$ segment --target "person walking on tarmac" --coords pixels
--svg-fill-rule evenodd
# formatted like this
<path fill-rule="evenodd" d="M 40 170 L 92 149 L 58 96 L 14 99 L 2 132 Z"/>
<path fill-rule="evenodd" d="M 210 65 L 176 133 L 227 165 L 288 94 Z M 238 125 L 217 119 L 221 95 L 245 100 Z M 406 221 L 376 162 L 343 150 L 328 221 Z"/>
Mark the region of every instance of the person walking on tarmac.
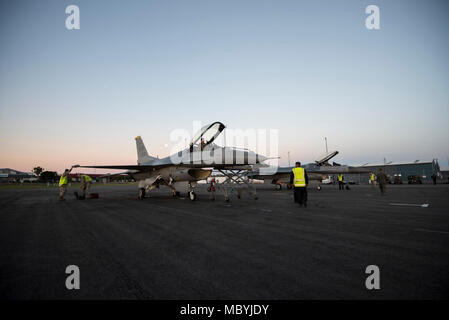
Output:
<path fill-rule="evenodd" d="M 344 174 L 338 174 L 338 180 L 339 190 L 344 190 L 343 175 Z"/>
<path fill-rule="evenodd" d="M 380 190 L 381 194 L 381 195 L 385 195 L 386 191 L 387 177 L 381 168 L 379 171 L 377 175 L 377 182 L 379 185 Z"/>
<path fill-rule="evenodd" d="M 296 162 L 295 166 L 292 170 L 290 177 L 290 185 L 294 185 L 294 202 L 299 204 L 301 206 L 307 207 L 307 191 L 308 177 L 307 173 L 305 169 L 301 167 L 301 162 Z"/>
<path fill-rule="evenodd" d="M 64 201 L 65 200 L 64 197 L 67 190 L 68 181 L 69 173 L 72 171 L 73 167 L 69 169 L 65 169 L 64 173 L 61 176 L 59 182 L 59 199 L 60 201 Z"/>
<path fill-rule="evenodd" d="M 375 187 L 375 176 L 373 172 L 371 172 L 370 175 L 370 183 L 373 188 Z"/>
<path fill-rule="evenodd" d="M 92 181 L 92 178 L 85 174 L 82 174 L 81 177 L 81 189 L 83 192 L 83 198 L 85 198 L 87 191 L 87 195 L 89 198 L 90 194 L 90 190 Z"/>
<path fill-rule="evenodd" d="M 431 179 L 432 177 L 433 185 L 435 185 L 437 184 L 437 176 L 434 172 L 434 174 L 432 174 Z"/>

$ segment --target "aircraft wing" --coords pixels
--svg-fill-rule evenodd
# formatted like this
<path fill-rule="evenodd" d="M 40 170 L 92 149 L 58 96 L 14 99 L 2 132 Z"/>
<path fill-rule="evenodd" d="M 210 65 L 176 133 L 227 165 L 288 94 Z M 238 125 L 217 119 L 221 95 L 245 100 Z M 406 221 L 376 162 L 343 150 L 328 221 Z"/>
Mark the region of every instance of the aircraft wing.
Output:
<path fill-rule="evenodd" d="M 201 167 L 208 167 L 219 170 L 252 170 L 252 167 L 249 165 L 220 165 L 212 164 L 214 165 L 204 166 L 204 165 Z"/>
<path fill-rule="evenodd" d="M 204 164 L 200 163 L 194 164 L 179 164 L 168 163 L 164 164 L 158 164 L 150 165 L 152 164 L 130 165 L 106 165 L 84 166 L 76 165 L 72 168 L 88 168 L 103 169 L 126 170 L 133 170 L 140 171 L 155 170 L 160 169 L 165 167 L 176 166 L 191 168 L 210 168 L 226 170 L 250 170 L 252 166 L 246 165 L 230 165 Z"/>
<path fill-rule="evenodd" d="M 346 166 L 314 166 L 313 168 L 309 168 L 305 167 L 307 173 L 312 174 L 348 174 L 365 173 L 369 173 L 370 171 L 363 168 Z M 265 179 L 278 178 L 290 176 L 291 172 L 292 172 L 292 168 L 288 167 L 280 167 L 274 172 L 269 174 L 265 174 L 262 172 L 254 172 L 252 175 L 253 177 L 261 179 Z"/>
<path fill-rule="evenodd" d="M 102 175 L 103 176 L 99 176 L 96 178 L 100 179 L 105 178 L 110 178 L 123 175 L 129 175 L 134 172 L 136 171 L 134 170 L 126 170 L 128 171 L 121 172 L 110 174 L 110 173 Z"/>
<path fill-rule="evenodd" d="M 87 168 L 104 169 L 125 170 L 135 170 L 140 171 L 153 169 L 157 169 L 168 166 L 170 165 L 112 165 L 86 166 L 82 166 L 78 165 L 72 167 L 77 168 Z"/>
<path fill-rule="evenodd" d="M 346 166 L 324 166 L 316 170 L 312 169 L 313 170 L 305 170 L 310 173 L 331 174 L 353 174 L 364 173 L 368 173 L 371 171 L 362 168 Z"/>

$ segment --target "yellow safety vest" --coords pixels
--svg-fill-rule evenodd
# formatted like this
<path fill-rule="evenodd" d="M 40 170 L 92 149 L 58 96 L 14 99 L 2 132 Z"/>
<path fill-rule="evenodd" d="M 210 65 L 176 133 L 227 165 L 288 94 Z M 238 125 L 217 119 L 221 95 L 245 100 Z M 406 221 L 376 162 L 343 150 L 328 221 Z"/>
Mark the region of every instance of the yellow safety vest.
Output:
<path fill-rule="evenodd" d="M 343 181 L 343 175 L 339 174 L 338 177 L 338 181 Z"/>
<path fill-rule="evenodd" d="M 373 181 L 375 180 L 374 174 L 371 174 L 370 176 L 370 180 Z"/>
<path fill-rule="evenodd" d="M 82 175 L 84 178 L 85 182 L 91 182 L 92 180 L 92 178 L 87 175 Z"/>
<path fill-rule="evenodd" d="M 67 176 L 61 175 L 59 182 L 59 186 L 61 186 L 67 184 L 68 184 L 68 178 Z"/>
<path fill-rule="evenodd" d="M 305 177 L 305 172 L 304 168 L 298 167 L 296 167 L 292 169 L 292 170 L 294 174 L 294 186 L 297 187 L 304 187 L 306 186 Z"/>

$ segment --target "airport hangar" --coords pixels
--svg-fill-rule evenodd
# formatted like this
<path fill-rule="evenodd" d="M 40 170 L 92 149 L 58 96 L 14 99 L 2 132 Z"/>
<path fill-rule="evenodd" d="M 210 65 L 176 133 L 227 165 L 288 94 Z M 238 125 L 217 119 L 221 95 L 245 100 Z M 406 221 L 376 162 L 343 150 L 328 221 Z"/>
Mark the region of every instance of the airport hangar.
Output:
<path fill-rule="evenodd" d="M 433 174 L 437 175 L 437 182 L 442 182 L 443 177 L 437 159 L 433 159 L 432 161 L 426 161 L 416 160 L 412 162 L 392 162 L 392 161 L 384 163 L 367 163 L 357 167 L 364 168 L 376 174 L 377 174 L 381 168 L 389 177 L 392 184 L 396 179 L 396 183 L 407 183 L 410 177 L 419 177 L 423 183 L 428 183 L 432 182 L 432 176 Z M 361 184 L 368 184 L 370 173 L 364 173 L 362 174 L 345 174 L 345 181 L 348 181 Z"/>
<path fill-rule="evenodd" d="M 11 182 L 37 181 L 38 180 L 37 176 L 33 173 L 23 172 L 16 170 L 8 168 L 0 168 L 0 182 L 8 183 Z"/>

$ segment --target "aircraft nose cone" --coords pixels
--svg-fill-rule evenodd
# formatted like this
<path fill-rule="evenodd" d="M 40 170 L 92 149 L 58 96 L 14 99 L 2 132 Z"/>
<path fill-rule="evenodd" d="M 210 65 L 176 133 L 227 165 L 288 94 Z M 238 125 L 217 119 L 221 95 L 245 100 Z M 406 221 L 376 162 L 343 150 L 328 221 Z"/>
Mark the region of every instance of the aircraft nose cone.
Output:
<path fill-rule="evenodd" d="M 261 163 L 265 161 L 266 159 L 267 161 L 267 157 L 264 156 L 259 154 L 256 154 L 256 163 Z"/>

